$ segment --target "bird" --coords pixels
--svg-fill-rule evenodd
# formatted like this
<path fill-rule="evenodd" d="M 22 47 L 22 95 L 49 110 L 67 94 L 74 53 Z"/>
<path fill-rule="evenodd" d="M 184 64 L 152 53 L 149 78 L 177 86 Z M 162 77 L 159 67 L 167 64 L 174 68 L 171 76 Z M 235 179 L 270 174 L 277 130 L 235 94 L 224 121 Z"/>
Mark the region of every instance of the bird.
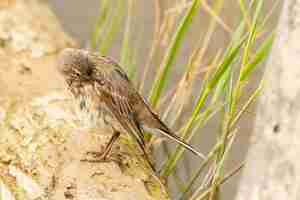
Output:
<path fill-rule="evenodd" d="M 101 159 L 105 160 L 108 156 L 114 143 L 121 134 L 120 127 L 124 130 L 135 140 L 142 151 L 145 158 L 153 170 L 155 169 L 146 151 L 146 144 L 144 134 L 144 130 L 152 130 L 158 132 L 163 136 L 179 144 L 197 156 L 203 159 L 204 155 L 199 152 L 189 144 L 184 141 L 171 130 L 160 118 L 154 111 L 146 100 L 138 91 L 134 86 L 121 66 L 111 58 L 97 53 L 82 49 L 66 48 L 60 52 L 58 56 L 57 69 L 64 79 L 68 89 L 75 99 L 80 100 L 80 107 L 91 113 L 96 113 L 96 116 L 101 116 L 106 124 L 110 125 L 113 130 L 113 134 L 101 155 Z M 112 123 L 107 117 L 116 121 Z"/>

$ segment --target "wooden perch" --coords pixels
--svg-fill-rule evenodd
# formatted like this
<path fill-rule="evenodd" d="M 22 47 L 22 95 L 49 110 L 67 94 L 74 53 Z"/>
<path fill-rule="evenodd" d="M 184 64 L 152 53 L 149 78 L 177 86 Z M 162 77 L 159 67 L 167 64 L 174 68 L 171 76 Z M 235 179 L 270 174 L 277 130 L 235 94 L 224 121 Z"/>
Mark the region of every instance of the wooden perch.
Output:
<path fill-rule="evenodd" d="M 87 151 L 98 151 L 109 139 L 111 130 L 104 127 L 101 122 L 93 124 L 82 114 L 76 111 L 75 106 L 65 91 L 63 83 L 55 68 L 56 54 L 62 49 L 69 47 L 76 47 L 76 42 L 63 31 L 53 14 L 44 1 L 34 0 L 3 0 L 0 4 L 0 120 L 0 200 L 11 200 L 53 199 L 62 200 L 67 199 L 90 200 L 118 199 L 127 200 L 136 199 L 140 200 L 169 199 L 164 187 L 156 176 L 148 168 L 133 144 L 125 137 L 121 138 L 113 150 L 110 162 L 102 163 L 95 163 L 81 162 Z"/>

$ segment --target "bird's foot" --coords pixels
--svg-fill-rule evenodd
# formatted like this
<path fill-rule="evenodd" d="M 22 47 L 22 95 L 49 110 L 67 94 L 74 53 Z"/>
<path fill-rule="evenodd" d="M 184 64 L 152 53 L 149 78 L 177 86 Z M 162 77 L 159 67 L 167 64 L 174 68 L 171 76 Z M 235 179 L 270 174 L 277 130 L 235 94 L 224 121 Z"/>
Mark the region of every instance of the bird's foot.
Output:
<path fill-rule="evenodd" d="M 106 155 L 102 152 L 98 152 L 90 151 L 85 153 L 87 154 L 86 155 L 88 158 L 81 159 L 82 162 L 88 162 L 95 163 L 104 162 L 108 162 L 109 160 Z"/>

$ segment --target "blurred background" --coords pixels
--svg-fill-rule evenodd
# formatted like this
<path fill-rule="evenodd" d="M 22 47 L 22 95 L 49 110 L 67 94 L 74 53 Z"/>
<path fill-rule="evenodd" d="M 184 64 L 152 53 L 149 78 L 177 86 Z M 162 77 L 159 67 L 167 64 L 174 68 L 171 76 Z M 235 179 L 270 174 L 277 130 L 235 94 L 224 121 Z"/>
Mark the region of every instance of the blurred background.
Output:
<path fill-rule="evenodd" d="M 101 0 L 77 1 L 71 0 L 67 1 L 55 0 L 50 0 L 49 2 L 62 24 L 66 31 L 79 41 L 82 47 L 88 47 L 88 42 L 91 37 L 91 33 L 94 25 L 99 14 Z M 145 0 L 134 1 L 133 11 L 134 15 L 132 33 L 131 32 L 130 43 L 134 45 L 137 50 L 136 60 L 137 72 L 139 74 L 143 73 L 143 68 L 148 57 L 153 37 L 155 15 L 153 1 Z M 221 19 L 225 22 L 224 26 L 218 24 L 207 49 L 207 53 L 200 63 L 205 66 L 214 58 L 219 49 L 224 49 L 228 44 L 230 40 L 231 32 L 237 26 L 241 19 L 241 11 L 237 0 L 225 0 L 220 16 Z M 183 46 L 179 49 L 174 68 L 172 72 L 171 81 L 168 82 L 167 88 L 171 87 L 173 82 L 177 82 L 183 71 L 183 66 L 186 65 L 188 57 L 196 44 L 202 41 L 208 28 L 209 22 L 212 15 L 203 9 L 200 9 L 188 32 L 184 37 Z M 250 141 L 252 126 L 255 116 L 255 106 L 252 106 L 250 110 L 244 115 L 238 126 L 239 136 L 234 144 L 226 164 L 226 169 L 232 169 L 245 158 Z M 192 143 L 197 145 L 197 149 L 206 154 L 215 142 L 216 135 L 220 127 L 216 126 L 218 118 L 210 120 L 201 130 L 201 133 L 194 138 Z M 271 13 L 265 30 L 270 32 L 275 29 L 281 8 L 280 1 L 268 0 L 264 0 L 263 13 Z M 186 152 L 183 159 L 180 160 L 179 167 L 179 175 L 183 181 L 193 173 L 193 166 L 199 165 L 199 159 Z M 239 175 L 235 176 L 222 187 L 222 199 L 230 200 L 234 198 L 239 179 L 241 172 Z M 122 30 L 117 33 L 107 54 L 117 60 L 120 60 L 120 53 L 122 44 L 124 27 L 119 29 Z M 257 87 L 257 83 L 261 76 L 264 67 L 259 67 L 251 78 L 251 84 L 247 90 L 251 91 L 251 87 Z M 170 8 L 173 3 L 178 1 L 161 0 L 162 11 Z M 161 162 L 165 159 L 164 155 L 160 154 L 161 147 L 158 151 L 157 163 Z M 144 95 L 148 94 L 151 78 L 147 78 L 149 79 L 144 90 Z M 162 57 L 164 48 L 157 50 L 160 54 L 156 57 Z M 201 73 L 199 76 L 199 85 L 201 85 Z M 123 20 L 121 26 L 125 27 L 125 20 Z M 171 181 L 171 188 L 177 188 L 172 183 Z M 152 65 L 159 64 L 154 61 Z M 206 1 L 209 4 L 214 1 Z M 176 195 L 176 189 L 172 192 Z M 171 148 L 173 144 L 168 144 Z"/>

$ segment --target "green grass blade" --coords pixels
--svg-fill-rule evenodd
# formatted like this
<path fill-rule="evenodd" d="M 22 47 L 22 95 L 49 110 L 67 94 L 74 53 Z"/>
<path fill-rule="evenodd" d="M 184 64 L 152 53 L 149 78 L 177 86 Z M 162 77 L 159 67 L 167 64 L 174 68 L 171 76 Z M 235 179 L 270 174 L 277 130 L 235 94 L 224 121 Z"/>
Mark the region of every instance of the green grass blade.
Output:
<path fill-rule="evenodd" d="M 251 24 L 250 32 L 249 32 L 246 44 L 245 45 L 241 65 L 242 66 L 240 71 L 238 80 L 235 84 L 235 86 L 231 83 L 227 94 L 226 96 L 229 103 L 229 107 L 225 110 L 221 137 L 220 135 L 220 140 L 222 144 L 220 149 L 216 156 L 216 160 L 218 168 L 215 175 L 214 175 L 212 187 L 212 192 L 210 196 L 211 200 L 218 191 L 218 187 L 217 183 L 223 174 L 224 162 L 222 161 L 226 153 L 228 146 L 227 136 L 230 132 L 231 127 L 230 126 L 235 114 L 236 106 L 241 94 L 243 84 L 241 83 L 240 78 L 245 66 L 249 59 L 250 51 L 256 39 L 258 22 L 258 18 L 263 4 L 263 0 L 257 1 L 257 4 L 253 20 Z"/>
<path fill-rule="evenodd" d="M 133 4 L 133 0 L 128 0 L 127 10 L 127 17 L 124 34 L 123 39 L 122 47 L 121 52 L 121 57 L 120 61 L 122 66 L 126 68 L 127 73 L 130 79 L 132 79 L 134 74 L 135 68 L 134 70 L 133 56 L 134 58 L 133 52 L 132 52 L 129 44 L 130 44 L 131 27 L 132 21 L 132 17 L 133 15 L 132 10 Z"/>
<path fill-rule="evenodd" d="M 136 61 L 138 49 L 137 47 L 134 47 L 133 51 L 131 51 L 128 61 L 127 68 L 128 75 L 129 79 L 133 80 L 134 77 L 136 72 Z"/>
<path fill-rule="evenodd" d="M 184 35 L 187 31 L 191 23 L 193 18 L 195 15 L 202 0 L 193 0 L 192 4 L 190 8 L 187 12 L 186 14 L 180 22 L 180 23 L 173 37 L 163 60 L 162 67 L 159 71 L 156 77 L 156 79 L 151 90 L 149 98 L 149 102 L 153 105 L 156 106 L 163 90 L 166 84 L 167 78 L 170 72 L 172 66 L 175 60 L 176 54 L 177 56 L 177 51 L 179 48 L 181 44 Z"/>
<path fill-rule="evenodd" d="M 250 27 L 251 22 L 250 24 L 249 14 L 248 11 L 250 11 L 246 8 L 244 0 L 238 0 L 239 4 L 240 10 L 244 19 L 242 20 L 246 21 L 247 25 L 248 23 Z"/>
<path fill-rule="evenodd" d="M 216 189 L 219 185 L 219 180 L 221 179 L 223 172 L 224 165 L 225 161 L 228 157 L 229 156 L 229 152 L 231 149 L 233 143 L 236 137 L 235 138 L 237 130 L 234 130 L 233 133 L 233 137 L 229 140 L 227 145 L 226 146 L 225 150 L 221 157 L 217 163 L 217 167 L 215 173 L 212 183 L 212 186 L 210 187 L 214 188 L 212 190 L 211 197 L 213 197 L 216 191 Z M 215 156 L 217 156 L 218 153 L 217 152 Z"/>
<path fill-rule="evenodd" d="M 107 0 L 102 0 L 101 3 L 101 7 L 99 13 L 100 13 L 94 26 L 94 28 L 92 32 L 90 43 L 91 49 L 94 50 L 97 48 L 97 44 L 99 39 L 100 32 L 102 31 L 103 27 L 103 26 L 107 20 L 107 19 L 109 15 L 110 4 L 108 3 L 111 1 Z"/>
<path fill-rule="evenodd" d="M 222 62 L 215 73 L 213 77 L 209 83 L 208 86 L 210 89 L 214 88 L 219 81 L 220 79 L 226 71 L 227 69 L 233 62 L 237 56 L 241 47 L 244 42 L 244 39 L 240 38 L 239 41 L 235 41 L 232 45 L 232 46 L 227 52 Z"/>
<path fill-rule="evenodd" d="M 121 65 L 126 66 L 128 64 L 130 55 L 129 43 L 130 39 L 131 20 L 132 12 L 131 14 L 132 8 L 132 0 L 128 0 L 128 4 L 127 7 L 128 7 L 126 23 L 125 28 L 123 39 L 121 54 L 121 58 L 120 61 Z"/>
<path fill-rule="evenodd" d="M 255 69 L 257 65 L 263 61 L 267 56 L 269 53 L 274 40 L 275 35 L 273 34 L 272 34 L 267 37 L 256 52 L 253 57 L 248 64 L 247 63 L 241 72 L 240 79 L 240 81 L 244 81 L 248 78 L 250 73 Z"/>
<path fill-rule="evenodd" d="M 124 14 L 124 1 L 122 0 L 117 0 L 116 3 L 114 11 L 114 14 L 111 19 L 111 22 L 107 28 L 106 34 L 102 41 L 98 50 L 100 53 L 105 55 L 110 47 L 112 42 L 115 37 L 116 34 L 121 27 L 120 25 L 121 23 L 121 19 L 123 18 Z"/>
<path fill-rule="evenodd" d="M 257 8 L 256 6 L 254 17 L 252 22 L 250 31 L 247 42 L 246 43 L 244 50 L 244 52 L 242 60 L 242 67 L 241 71 L 242 71 L 244 66 L 245 66 L 249 59 L 249 54 L 252 46 L 255 40 L 257 33 L 257 31 L 258 17 L 260 13 L 262 8 L 263 2 L 264 1 L 260 0 L 258 3 Z"/>
<path fill-rule="evenodd" d="M 200 96 L 197 101 L 196 105 L 194 108 L 190 118 L 187 123 L 181 135 L 181 137 L 185 139 L 188 133 L 191 129 L 193 124 L 199 113 L 199 112 L 203 106 L 206 99 L 211 91 L 218 83 L 221 79 L 221 78 L 237 56 L 240 49 L 244 41 L 243 39 L 239 38 L 233 37 L 232 47 L 229 48 L 213 77 L 204 88 Z M 174 169 L 178 160 L 180 159 L 183 154 L 184 150 L 181 146 L 177 146 L 175 152 L 165 163 L 161 173 L 162 176 L 165 177 L 170 175 Z M 243 32 L 241 31 L 243 27 L 244 26 L 239 26 L 236 33 L 240 33 L 239 34 L 235 34 L 235 37 L 237 35 L 241 36 L 240 32 Z"/>
<path fill-rule="evenodd" d="M 211 102 L 212 104 L 216 102 L 222 94 L 224 94 L 225 89 L 231 74 L 230 72 L 231 72 L 230 68 L 227 68 L 227 69 L 222 76 L 220 80 L 216 86 Z"/>
<path fill-rule="evenodd" d="M 181 200 L 188 199 L 186 198 L 188 193 L 192 186 L 195 182 L 196 180 L 200 175 L 204 169 L 214 157 L 215 151 L 213 151 L 215 150 L 211 151 L 208 155 L 206 160 L 205 160 L 201 163 L 199 168 L 193 177 L 191 181 L 188 182 L 190 183 L 188 183 L 183 191 L 183 193 L 180 199 Z"/>
<path fill-rule="evenodd" d="M 245 165 L 245 163 L 241 163 L 238 167 L 234 169 L 226 175 L 225 175 L 223 179 L 219 180 L 218 181 L 217 185 L 221 185 L 223 184 L 232 177 L 236 174 L 241 171 L 241 170 Z M 212 191 L 213 189 L 214 188 L 210 187 L 209 188 L 199 195 L 196 199 L 195 198 L 191 198 L 196 200 L 201 200 L 205 199 Z"/>
<path fill-rule="evenodd" d="M 184 151 L 184 149 L 178 146 L 177 146 L 175 151 L 166 162 L 163 167 L 161 174 L 162 177 L 166 177 L 170 175 L 174 169 L 178 160 L 180 159 Z M 199 100 L 198 101 L 197 107 L 202 107 L 209 93 L 209 89 L 208 91 L 206 87 L 203 92 Z M 194 114 L 190 119 L 186 125 L 182 133 L 186 135 L 187 131 L 189 131 L 192 127 L 192 125 L 195 120 L 197 116 L 197 115 Z"/>
<path fill-rule="evenodd" d="M 212 149 L 208 154 L 206 159 L 201 163 L 199 169 L 198 167 L 197 171 L 188 182 L 183 192 L 181 200 L 182 199 L 187 199 L 183 197 L 185 197 L 191 188 L 191 187 L 195 182 L 201 174 L 205 167 L 208 163 L 210 161 L 214 158 L 214 155 L 217 150 L 219 150 L 220 144 L 219 145 L 215 145 Z M 212 104 L 200 115 L 204 114 L 202 118 L 197 120 L 196 125 L 193 129 L 193 133 L 194 132 L 198 131 L 201 127 L 207 123 L 212 117 L 216 115 L 223 106 L 224 105 L 216 105 Z M 215 109 L 213 108 L 218 107 Z"/>
<path fill-rule="evenodd" d="M 230 127 L 230 129 L 233 129 L 235 125 L 236 125 L 238 121 L 244 113 L 249 107 L 256 99 L 262 91 L 264 83 L 264 80 L 262 80 L 258 87 L 255 90 L 244 105 L 243 106 L 242 108 L 237 114 L 231 122 Z"/>
<path fill-rule="evenodd" d="M 236 109 L 236 105 L 241 95 L 243 86 L 244 85 L 241 81 L 241 75 L 246 73 L 243 73 L 245 67 L 249 60 L 250 51 L 256 39 L 258 22 L 258 19 L 260 15 L 262 8 L 263 4 L 263 0 L 259 0 L 257 1 L 253 1 L 251 6 L 255 4 L 256 4 L 255 12 L 254 15 L 250 30 L 248 35 L 246 44 L 245 45 L 241 63 L 241 68 L 239 74 L 238 80 L 235 84 L 234 88 L 231 92 L 233 93 L 229 95 L 230 99 L 229 100 L 229 113 L 227 113 L 227 117 L 229 121 L 233 119 L 232 118 L 234 114 Z M 230 121 L 227 125 L 226 129 L 230 123 Z M 223 133 L 226 134 L 226 131 Z"/>

